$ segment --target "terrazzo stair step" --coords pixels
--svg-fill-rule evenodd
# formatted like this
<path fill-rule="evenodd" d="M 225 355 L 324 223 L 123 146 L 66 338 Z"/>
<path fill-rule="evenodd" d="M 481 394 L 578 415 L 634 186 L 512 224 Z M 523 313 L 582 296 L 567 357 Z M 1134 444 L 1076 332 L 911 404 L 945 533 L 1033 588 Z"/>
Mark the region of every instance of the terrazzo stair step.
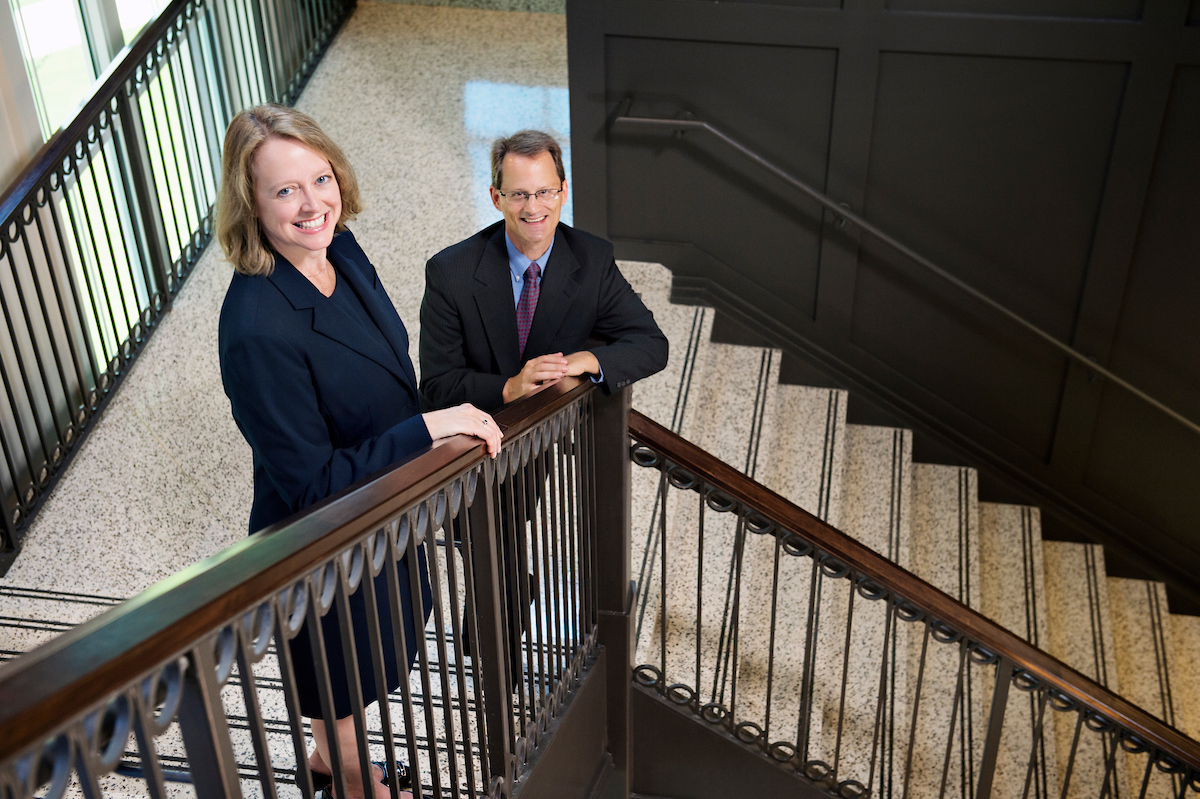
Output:
<path fill-rule="evenodd" d="M 762 473 L 761 482 L 793 503 L 835 527 L 839 526 L 842 509 L 842 485 L 845 468 L 847 392 L 843 390 L 781 384 L 774 395 L 770 429 L 764 429 L 764 435 L 779 443 Z"/>
<path fill-rule="evenodd" d="M 980 613 L 1037 647 L 1046 649 L 1048 638 L 1040 510 L 1029 506 L 979 502 Z M 1040 743 L 1034 748 L 1038 709 L 1035 694 L 1010 689 L 993 790 L 995 799 L 1022 797 L 1031 750 L 1034 755 L 1034 772 L 1028 795 L 1039 799 L 1059 796 L 1057 752 L 1054 745 L 1056 729 L 1054 714 L 1046 714 Z M 984 707 L 990 707 L 996 671 L 993 667 L 972 666 L 971 671 L 978 683 Z M 981 741 L 987 717 L 983 714 L 976 739 Z"/>
<path fill-rule="evenodd" d="M 911 795 L 938 795 L 948 736 L 954 718 L 947 796 L 972 795 L 968 789 L 973 783 L 972 772 L 982 753 L 982 724 L 987 715 L 977 675 L 963 681 L 962 704 L 956 715 L 954 701 L 959 653 L 957 646 L 924 639 L 923 630 L 918 628 L 908 637 L 908 707 L 919 707 L 913 754 Z M 909 555 L 910 571 L 971 608 L 978 609 L 981 604 L 979 544 L 978 474 L 973 468 L 919 463 L 913 465 Z M 922 648 L 925 652 L 925 668 L 920 680 L 920 704 L 915 703 Z"/>
<path fill-rule="evenodd" d="M 820 621 L 817 641 L 810 759 L 839 762 L 838 779 L 868 780 L 875 720 L 882 701 L 880 720 L 883 731 L 877 781 L 903 769 L 903 755 L 907 747 L 907 670 L 908 625 L 892 625 L 890 646 L 883 646 L 886 629 L 886 606 L 855 593 L 849 581 L 817 573 Z M 845 428 L 841 506 L 837 514 L 840 530 L 902 567 L 908 566 L 910 511 L 912 484 L 912 431 L 895 428 L 848 424 Z M 882 672 L 885 696 L 878 697 Z M 842 697 L 843 678 L 847 683 L 846 697 Z"/>
<path fill-rule="evenodd" d="M 1042 546 L 1044 569 L 1048 638 L 1044 647 L 1048 653 L 1115 692 L 1120 694 L 1115 643 L 1113 635 L 1103 548 L 1098 545 L 1043 540 Z M 1080 734 L 1067 797 L 1092 797 L 1100 795 L 1108 762 L 1113 752 L 1111 743 L 1097 736 Z M 1073 724 L 1058 723 L 1054 737 L 1057 762 L 1064 764 L 1069 761 L 1074 735 Z M 1117 796 L 1129 796 L 1129 787 L 1123 760 L 1115 767 Z M 1114 756 L 1121 760 L 1123 752 L 1117 751 Z"/>
<path fill-rule="evenodd" d="M 1106 581 L 1120 692 L 1123 697 L 1176 728 L 1181 724 L 1176 711 L 1179 686 L 1190 677 L 1194 681 L 1195 666 L 1179 671 L 1172 667 L 1178 662 L 1174 644 L 1175 626 L 1170 616 L 1165 587 L 1162 583 L 1144 580 L 1108 577 Z M 1154 769 L 1149 781 L 1146 796 L 1177 795 L 1179 787 L 1171 777 Z M 1127 757 L 1125 770 L 1129 784 L 1136 794 L 1145 778 L 1145 757 Z"/>
<path fill-rule="evenodd" d="M 1173 697 L 1176 714 L 1176 727 L 1193 739 L 1200 740 L 1200 617 L 1175 614 L 1170 614 L 1173 643 L 1172 673 L 1175 677 Z"/>
<path fill-rule="evenodd" d="M 705 508 L 702 521 L 699 495 L 693 492 L 672 491 L 668 493 L 666 546 L 670 555 L 665 616 L 661 604 L 662 582 L 657 500 L 651 507 L 651 524 L 644 517 L 634 535 L 645 535 L 638 579 L 646 602 L 638 626 L 638 662 L 659 664 L 663 659 L 663 623 L 666 627 L 666 667 L 668 681 L 704 687 L 704 700 L 730 704 L 740 688 L 736 654 L 730 649 L 734 627 L 744 619 L 733 610 L 753 606 L 752 592 L 757 589 L 734 579 L 738 534 L 737 517 Z M 686 406 L 674 415 L 681 435 L 752 478 L 760 466 L 769 461 L 772 442 L 763 432 L 770 426 L 778 383 L 779 355 L 773 350 L 714 343 L 706 338 L 695 340 L 695 363 Z M 761 571 L 763 537 L 746 537 L 742 553 L 752 575 Z M 698 634 L 705 651 L 699 675 L 694 665 Z M 696 535 L 703 525 L 703 544 Z M 757 674 L 744 675 L 754 684 Z M 700 595 L 697 599 L 697 574 L 700 578 Z M 696 623 L 698 606 L 702 621 Z M 754 632 L 742 629 L 743 636 Z"/>

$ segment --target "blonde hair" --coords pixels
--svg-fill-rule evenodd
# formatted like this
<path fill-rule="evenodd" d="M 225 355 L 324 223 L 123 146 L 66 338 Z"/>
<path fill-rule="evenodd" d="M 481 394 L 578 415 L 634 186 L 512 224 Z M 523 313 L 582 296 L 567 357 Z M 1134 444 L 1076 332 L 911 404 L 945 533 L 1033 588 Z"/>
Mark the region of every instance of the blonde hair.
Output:
<path fill-rule="evenodd" d="M 241 274 L 268 276 L 274 269 L 275 255 L 261 230 L 257 214 L 252 166 L 257 151 L 262 144 L 273 137 L 293 139 L 329 161 L 340 190 L 342 209 L 335 230 L 339 232 L 362 211 L 362 202 L 355 173 L 344 153 L 324 132 L 312 118 L 292 108 L 273 104 L 266 104 L 244 110 L 235 116 L 226 130 L 222 163 L 222 183 L 216 205 L 216 234 L 225 256 Z"/>

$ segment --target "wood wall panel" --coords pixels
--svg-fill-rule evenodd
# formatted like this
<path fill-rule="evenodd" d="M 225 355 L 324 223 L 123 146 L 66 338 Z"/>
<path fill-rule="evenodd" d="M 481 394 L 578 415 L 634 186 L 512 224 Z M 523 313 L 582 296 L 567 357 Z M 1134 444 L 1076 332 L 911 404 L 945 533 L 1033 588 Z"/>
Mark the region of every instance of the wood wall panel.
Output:
<path fill-rule="evenodd" d="M 611 136 L 608 153 L 610 189 L 608 212 L 609 236 L 688 242 L 741 271 L 745 278 L 784 300 L 799 313 L 813 317 L 820 241 L 819 206 L 779 180 L 748 168 L 744 158 L 706 136 L 694 133 L 675 140 L 670 133 L 620 133 Z M 715 123 L 806 180 L 824 185 L 836 54 L 833 50 L 615 37 L 608 38 L 606 52 L 607 95 L 614 102 L 631 92 L 636 94 L 635 114 L 675 116 L 685 110 Z"/>
<path fill-rule="evenodd" d="M 896 53 L 882 54 L 864 215 L 947 270 L 1065 342 L 1072 338 L 1128 66 L 1117 64 Z M 867 246 L 859 263 L 851 340 L 886 364 L 983 423 L 1044 462 L 1050 458 L 1066 360 L 1039 340 L 935 276 L 877 246 Z"/>
<path fill-rule="evenodd" d="M 1200 68 L 1187 67 L 1177 70 L 1156 158 L 1112 355 L 1112 368 L 1193 420 L 1200 418 L 1200 203 Z M 1151 515 L 1156 525 L 1199 555 L 1196 532 L 1200 527 L 1200 493 L 1196 489 L 1196 464 L 1200 463 L 1200 437 L 1120 391 L 1105 387 L 1085 474 L 1086 485 L 1129 510 Z"/>
<path fill-rule="evenodd" d="M 1086 19 L 1139 20 L 1142 12 L 1142 0 L 888 0 L 888 10 L 932 12 L 960 14 L 985 14 L 1026 17 L 1048 17 Z"/>

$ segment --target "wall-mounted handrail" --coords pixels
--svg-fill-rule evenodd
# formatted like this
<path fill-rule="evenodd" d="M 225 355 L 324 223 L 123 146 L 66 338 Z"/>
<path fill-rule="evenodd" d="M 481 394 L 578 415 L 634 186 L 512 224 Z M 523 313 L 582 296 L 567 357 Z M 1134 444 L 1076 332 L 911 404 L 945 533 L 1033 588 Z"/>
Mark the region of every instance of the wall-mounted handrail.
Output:
<path fill-rule="evenodd" d="M 773 163 L 752 149 L 710 123 L 692 118 L 673 119 L 628 116 L 629 101 L 625 100 L 612 122 L 613 126 L 656 128 L 680 131 L 698 130 L 705 131 L 836 215 L 852 224 L 927 270 L 1010 320 L 1093 372 L 1114 383 L 1194 432 L 1200 434 L 1200 425 L 1160 401 L 1010 309 L 954 275 L 874 225 L 858 214 Z"/>
<path fill-rule="evenodd" d="M 1185 780 L 1200 778 L 1200 744 L 1139 707 L 1077 671 L 851 537 L 828 524 L 689 441 L 634 410 L 629 417 L 629 434 L 638 446 L 631 454 L 639 465 L 656 467 L 664 472 L 664 484 L 697 490 L 710 499 L 712 511 L 730 510 L 757 534 L 768 530 L 783 539 L 787 548 L 788 534 L 793 532 L 816 548 L 811 555 L 828 554 L 833 560 L 824 564 L 834 571 L 860 577 L 860 587 L 892 597 L 898 610 L 906 606 L 943 625 L 1036 680 L 1038 684 L 1081 704 L 1186 766 Z M 801 607 L 781 611 L 790 624 L 800 624 Z M 686 569 L 672 573 L 672 579 L 686 580 Z M 705 535 L 702 522 L 695 535 Z M 652 463 L 641 456 L 653 454 Z M 669 547 L 663 538 L 664 557 Z"/>

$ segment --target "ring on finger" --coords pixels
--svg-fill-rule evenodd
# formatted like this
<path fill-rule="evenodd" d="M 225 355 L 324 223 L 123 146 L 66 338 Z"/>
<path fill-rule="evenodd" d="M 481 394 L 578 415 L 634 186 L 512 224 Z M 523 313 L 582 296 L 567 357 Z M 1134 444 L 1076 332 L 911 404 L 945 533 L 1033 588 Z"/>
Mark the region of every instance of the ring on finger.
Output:
<path fill-rule="evenodd" d="M 483 426 L 485 426 L 486 427 L 490 421 L 486 418 L 485 417 L 482 421 Z"/>

